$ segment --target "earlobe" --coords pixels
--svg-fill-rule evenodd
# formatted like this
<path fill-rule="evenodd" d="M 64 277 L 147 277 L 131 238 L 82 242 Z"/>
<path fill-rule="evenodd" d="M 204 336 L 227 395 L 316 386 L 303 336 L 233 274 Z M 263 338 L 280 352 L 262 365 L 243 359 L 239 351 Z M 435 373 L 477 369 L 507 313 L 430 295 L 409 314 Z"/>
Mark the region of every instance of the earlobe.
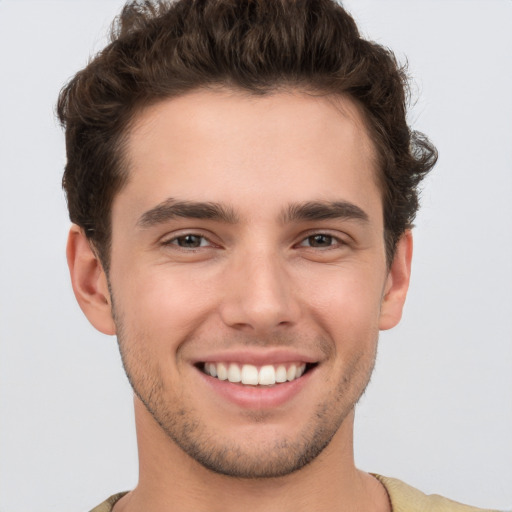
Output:
<path fill-rule="evenodd" d="M 115 334 L 115 326 L 112 314 L 111 302 L 106 275 L 99 259 L 93 250 L 82 229 L 73 223 L 69 233 L 66 253 L 74 294 L 82 310 L 93 326 L 101 332 L 110 335 Z"/>
<path fill-rule="evenodd" d="M 379 321 L 379 330 L 385 330 L 390 329 L 398 324 L 401 318 L 410 280 L 411 266 L 413 245 L 412 234 L 410 230 L 406 230 L 398 242 L 393 260 L 388 274 L 383 296 Z"/>

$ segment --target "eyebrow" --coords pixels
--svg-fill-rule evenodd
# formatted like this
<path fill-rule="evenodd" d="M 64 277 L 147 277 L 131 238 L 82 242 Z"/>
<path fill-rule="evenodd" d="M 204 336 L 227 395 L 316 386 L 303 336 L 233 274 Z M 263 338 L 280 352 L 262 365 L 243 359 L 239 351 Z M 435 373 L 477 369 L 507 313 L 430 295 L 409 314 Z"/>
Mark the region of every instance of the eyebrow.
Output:
<path fill-rule="evenodd" d="M 169 198 L 141 215 L 136 224 L 142 228 L 147 228 L 164 223 L 175 218 L 183 218 L 204 219 L 218 221 L 233 224 L 238 222 L 238 217 L 232 209 L 216 203 L 210 202 L 201 202 L 183 201 Z"/>
<path fill-rule="evenodd" d="M 317 221 L 333 219 L 356 220 L 361 221 L 365 223 L 369 221 L 369 217 L 367 213 L 355 204 L 345 201 L 311 201 L 313 202 L 298 203 L 292 204 L 287 208 L 282 217 L 283 223 L 288 223 L 302 221 Z"/>
<path fill-rule="evenodd" d="M 179 200 L 169 198 L 141 215 L 137 222 L 138 227 L 149 228 L 176 218 L 188 218 L 212 220 L 232 224 L 239 222 L 239 218 L 233 209 L 215 202 L 200 202 Z M 368 222 L 369 218 L 364 210 L 352 203 L 345 201 L 311 201 L 302 203 L 292 203 L 282 212 L 281 219 L 283 223 L 290 223 L 304 221 L 318 221 L 332 219 L 342 219 Z"/>

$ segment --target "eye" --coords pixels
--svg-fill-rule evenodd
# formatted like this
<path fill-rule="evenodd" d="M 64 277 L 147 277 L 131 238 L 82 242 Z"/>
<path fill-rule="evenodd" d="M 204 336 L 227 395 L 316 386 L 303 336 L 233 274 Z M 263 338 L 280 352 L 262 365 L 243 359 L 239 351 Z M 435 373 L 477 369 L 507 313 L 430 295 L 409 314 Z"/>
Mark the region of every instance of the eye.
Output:
<path fill-rule="evenodd" d="M 164 245 L 175 245 L 185 249 L 194 249 L 202 247 L 211 246 L 210 242 L 204 237 L 200 235 L 194 234 L 185 234 L 180 236 L 176 237 L 164 242 Z"/>
<path fill-rule="evenodd" d="M 303 247 L 320 248 L 329 248 L 339 246 L 344 244 L 337 238 L 331 235 L 322 233 L 318 233 L 307 237 L 302 241 L 299 245 Z"/>

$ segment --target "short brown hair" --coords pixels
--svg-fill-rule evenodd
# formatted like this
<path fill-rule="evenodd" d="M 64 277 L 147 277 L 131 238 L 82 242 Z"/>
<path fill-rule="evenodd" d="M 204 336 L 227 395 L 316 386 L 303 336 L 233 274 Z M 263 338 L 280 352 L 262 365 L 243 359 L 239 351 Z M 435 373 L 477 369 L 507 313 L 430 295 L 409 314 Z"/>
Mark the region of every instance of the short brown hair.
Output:
<path fill-rule="evenodd" d="M 63 179 L 71 221 L 81 226 L 98 251 L 103 264 L 108 270 L 111 227 L 111 207 L 114 196 L 127 181 L 127 166 L 123 159 L 123 143 L 135 114 L 149 104 L 203 87 L 220 86 L 244 90 L 254 94 L 267 94 L 284 87 L 325 94 L 346 95 L 362 106 L 369 132 L 377 151 L 383 202 L 386 249 L 388 265 L 392 260 L 396 243 L 405 230 L 411 226 L 418 208 L 418 184 L 436 162 L 437 151 L 423 135 L 410 129 L 406 120 L 408 82 L 405 72 L 388 49 L 361 38 L 353 18 L 334 0 L 200 0 L 156 1 L 128 2 L 112 26 L 110 43 L 61 90 L 57 109 L 59 118 L 66 131 L 67 163 Z"/>

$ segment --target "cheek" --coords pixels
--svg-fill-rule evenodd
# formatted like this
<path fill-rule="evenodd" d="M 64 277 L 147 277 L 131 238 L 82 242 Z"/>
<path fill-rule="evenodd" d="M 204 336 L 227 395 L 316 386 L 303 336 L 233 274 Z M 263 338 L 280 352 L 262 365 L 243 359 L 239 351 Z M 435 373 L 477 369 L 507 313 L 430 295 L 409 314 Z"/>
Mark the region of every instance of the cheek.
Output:
<path fill-rule="evenodd" d="M 380 277 L 370 269 L 359 269 L 340 267 L 331 267 L 309 277 L 303 276 L 303 285 L 302 294 L 311 310 L 326 322 L 332 325 L 338 324 L 345 329 L 363 329 L 367 327 L 372 330 L 378 323 L 381 300 L 381 290 L 382 286 Z"/>
<path fill-rule="evenodd" d="M 126 326 L 130 326 L 130 332 L 144 332 L 146 337 L 151 333 L 152 345 L 163 343 L 167 346 L 178 343 L 200 325 L 204 317 L 211 308 L 214 301 L 214 289 L 213 282 L 199 272 L 194 272 L 186 268 L 178 270 L 169 266 L 159 265 L 142 270 L 130 272 L 130 279 L 119 279 L 117 288 L 113 282 L 115 296 L 121 298 L 121 303 L 116 304 L 123 315 L 123 320 Z"/>

